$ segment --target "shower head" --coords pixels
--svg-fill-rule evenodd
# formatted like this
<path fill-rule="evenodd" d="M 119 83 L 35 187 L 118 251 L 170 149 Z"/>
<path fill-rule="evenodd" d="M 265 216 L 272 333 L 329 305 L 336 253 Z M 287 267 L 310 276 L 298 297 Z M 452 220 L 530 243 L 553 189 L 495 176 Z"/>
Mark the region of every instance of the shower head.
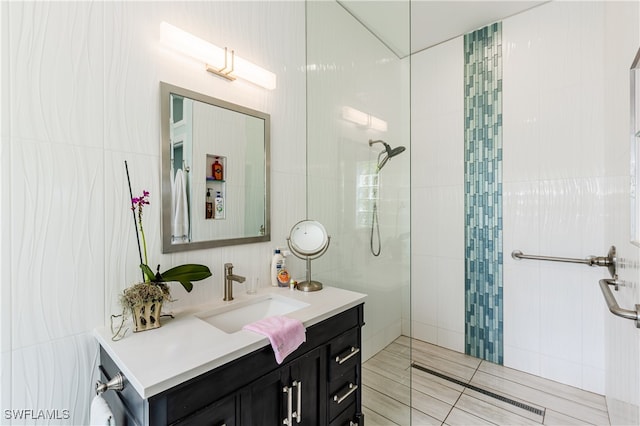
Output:
<path fill-rule="evenodd" d="M 369 140 L 369 145 L 371 146 L 375 143 L 380 143 L 384 145 L 385 150 L 380 152 L 378 156 L 378 160 L 377 171 L 381 170 L 383 166 L 387 163 L 389 159 L 400 154 L 400 153 L 404 152 L 406 148 L 403 146 L 399 146 L 393 149 L 385 142 L 381 140 Z"/>
<path fill-rule="evenodd" d="M 387 154 L 389 158 L 393 157 L 400 154 L 400 153 L 404 152 L 406 148 L 403 146 L 399 146 L 395 148 L 390 150 L 387 150 Z"/>

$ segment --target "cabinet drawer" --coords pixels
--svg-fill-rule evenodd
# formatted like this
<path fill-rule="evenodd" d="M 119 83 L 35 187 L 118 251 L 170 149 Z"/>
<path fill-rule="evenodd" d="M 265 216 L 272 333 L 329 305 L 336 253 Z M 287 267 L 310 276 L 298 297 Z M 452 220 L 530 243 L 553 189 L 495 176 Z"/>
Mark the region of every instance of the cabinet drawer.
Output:
<path fill-rule="evenodd" d="M 360 352 L 359 335 L 359 328 L 354 328 L 342 334 L 331 342 L 329 348 L 329 376 L 331 380 L 340 376 L 351 369 L 355 365 L 359 364 L 361 356 Z"/>
<path fill-rule="evenodd" d="M 356 404 L 352 403 L 341 413 L 329 423 L 329 426 L 354 426 L 359 425 L 356 415 Z"/>
<path fill-rule="evenodd" d="M 231 395 L 218 401 L 203 409 L 189 416 L 184 419 L 172 424 L 176 426 L 199 426 L 203 425 L 220 426 L 236 426 L 236 403 L 235 396 Z"/>
<path fill-rule="evenodd" d="M 357 366 L 352 366 L 350 370 L 345 374 L 336 379 L 331 381 L 329 385 L 329 418 L 333 419 L 353 403 L 355 407 L 357 393 L 361 392 L 359 388 L 360 385 L 357 374 Z"/>

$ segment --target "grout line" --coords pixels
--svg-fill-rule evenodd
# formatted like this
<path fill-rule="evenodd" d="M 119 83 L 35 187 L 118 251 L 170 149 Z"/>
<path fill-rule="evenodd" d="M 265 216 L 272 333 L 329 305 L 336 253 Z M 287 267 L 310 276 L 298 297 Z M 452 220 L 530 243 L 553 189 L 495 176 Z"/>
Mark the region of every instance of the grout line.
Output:
<path fill-rule="evenodd" d="M 403 402 L 396 399 L 389 395 L 369 386 L 365 385 L 362 386 L 369 388 L 372 391 L 377 393 L 389 399 L 397 402 L 406 407 L 409 411 L 409 418 L 411 415 L 411 411 L 412 407 L 408 405 Z M 366 407 L 370 410 L 394 423 L 393 420 L 390 419 L 383 414 L 370 407 L 363 403 L 362 405 Z"/>
<path fill-rule="evenodd" d="M 462 396 L 464 391 L 461 391 L 458 396 L 456 400 L 451 406 L 451 408 L 445 417 L 442 422 L 442 424 L 445 424 L 448 418 L 452 413 L 456 406 L 460 400 Z"/>
<path fill-rule="evenodd" d="M 389 399 L 397 402 L 401 404 L 410 408 L 412 408 L 404 402 L 399 400 L 388 394 L 382 391 L 370 386 L 363 384 L 363 386 L 369 388 L 369 389 L 378 393 L 384 396 Z M 411 389 L 407 387 L 408 388 L 410 392 L 411 390 Z"/>
<path fill-rule="evenodd" d="M 399 424 L 395 422 L 388 417 L 382 414 L 381 414 L 372 408 L 365 405 L 361 405 L 364 407 L 367 407 L 365 408 L 373 413 L 375 413 L 384 419 L 388 420 L 395 425 Z"/>
<path fill-rule="evenodd" d="M 464 389 L 468 388 L 463 384 L 463 389 L 458 396 L 458 397 L 452 406 L 451 409 L 443 421 L 443 425 L 456 407 L 457 409 L 457 404 L 458 404 L 461 398 L 464 393 Z M 482 360 L 476 367 L 474 372 L 469 379 L 468 384 L 470 384 L 478 370 L 482 362 Z M 469 413 L 468 411 L 458 408 L 458 409 L 466 412 L 474 416 L 477 416 L 473 413 Z M 414 364 L 415 363 L 412 363 L 412 368 Z M 445 377 L 446 381 L 447 380 L 449 379 Z"/>
<path fill-rule="evenodd" d="M 363 407 L 365 407 L 372 412 L 376 413 L 379 416 L 387 420 L 395 425 L 397 425 L 397 423 L 396 423 L 392 420 L 375 410 L 370 407 L 363 404 Z"/>

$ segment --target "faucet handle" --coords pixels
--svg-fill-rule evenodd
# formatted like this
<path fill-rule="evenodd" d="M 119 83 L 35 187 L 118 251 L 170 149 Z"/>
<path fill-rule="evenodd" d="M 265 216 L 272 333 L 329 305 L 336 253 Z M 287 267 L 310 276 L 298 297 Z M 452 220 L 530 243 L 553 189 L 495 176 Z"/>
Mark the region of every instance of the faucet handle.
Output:
<path fill-rule="evenodd" d="M 224 265 L 225 271 L 231 270 L 233 268 L 233 264 L 231 263 L 225 263 Z"/>

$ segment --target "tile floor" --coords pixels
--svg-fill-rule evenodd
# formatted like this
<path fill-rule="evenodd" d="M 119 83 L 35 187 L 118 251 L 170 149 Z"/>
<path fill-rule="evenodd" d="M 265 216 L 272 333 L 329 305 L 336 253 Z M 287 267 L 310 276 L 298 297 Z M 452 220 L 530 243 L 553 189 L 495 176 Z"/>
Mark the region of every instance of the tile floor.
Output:
<path fill-rule="evenodd" d="M 516 370 L 500 366 L 418 340 L 402 336 L 363 364 L 363 408 L 366 426 L 421 425 L 514 425 L 534 424 L 555 425 L 609 425 L 609 418 L 604 397 Z M 410 366 L 411 362 L 452 378 L 453 382 Z M 486 392 L 499 396 L 489 396 Z"/>

